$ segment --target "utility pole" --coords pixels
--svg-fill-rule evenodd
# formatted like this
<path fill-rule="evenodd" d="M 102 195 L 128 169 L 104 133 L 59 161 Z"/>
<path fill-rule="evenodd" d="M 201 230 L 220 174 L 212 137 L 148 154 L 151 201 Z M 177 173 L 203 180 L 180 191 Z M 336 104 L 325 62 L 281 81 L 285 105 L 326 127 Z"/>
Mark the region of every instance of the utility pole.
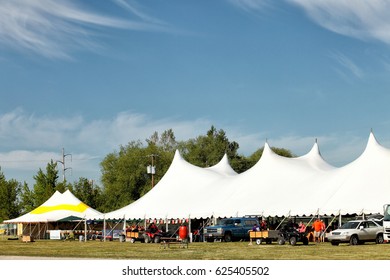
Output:
<path fill-rule="evenodd" d="M 71 158 L 71 162 L 72 160 L 72 154 L 65 154 L 64 152 L 64 148 L 62 148 L 62 160 L 57 160 L 57 162 L 61 163 L 63 168 L 62 167 L 63 173 L 63 183 L 65 183 L 65 171 L 69 169 L 73 169 L 70 167 L 66 167 L 66 165 L 65 160 L 67 156 L 70 156 Z"/>
<path fill-rule="evenodd" d="M 159 155 L 155 154 L 150 154 L 152 155 L 148 155 L 148 157 L 151 157 L 151 162 L 152 164 L 147 166 L 147 173 L 150 174 L 151 174 L 152 178 L 152 189 L 154 186 L 154 174 L 156 173 L 156 169 L 154 164 L 155 158 L 156 157 Z"/>

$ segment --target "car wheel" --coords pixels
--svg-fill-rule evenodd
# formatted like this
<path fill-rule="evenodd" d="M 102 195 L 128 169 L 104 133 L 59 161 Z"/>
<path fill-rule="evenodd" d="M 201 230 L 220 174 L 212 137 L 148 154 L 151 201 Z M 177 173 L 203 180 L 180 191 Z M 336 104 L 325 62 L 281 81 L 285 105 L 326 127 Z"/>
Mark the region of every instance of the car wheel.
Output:
<path fill-rule="evenodd" d="M 295 246 L 297 242 L 297 238 L 295 236 L 291 236 L 293 237 L 290 237 L 289 241 L 290 245 Z"/>
<path fill-rule="evenodd" d="M 378 234 L 376 238 L 376 243 L 379 244 L 383 244 L 384 242 L 383 234 Z"/>
<path fill-rule="evenodd" d="M 339 242 L 331 241 L 331 244 L 334 246 L 338 246 L 339 244 Z"/>
<path fill-rule="evenodd" d="M 231 242 L 232 240 L 231 232 L 230 234 L 229 232 L 225 234 L 224 239 L 225 242 Z"/>
<path fill-rule="evenodd" d="M 350 241 L 350 245 L 358 245 L 359 244 L 359 240 L 357 236 L 356 235 L 352 235 L 354 236 L 351 236 Z"/>
<path fill-rule="evenodd" d="M 149 237 L 150 236 L 145 234 L 144 237 L 144 241 L 145 243 L 149 243 L 151 240 L 151 238 Z"/>
<path fill-rule="evenodd" d="M 256 239 L 256 244 L 259 245 L 262 243 L 262 239 Z"/>
<path fill-rule="evenodd" d="M 284 238 L 279 238 L 278 241 L 279 246 L 280 245 L 284 245 L 285 243 L 285 242 Z"/>
<path fill-rule="evenodd" d="M 133 238 L 131 238 L 130 241 L 130 243 L 135 243 L 135 239 Z"/>
<path fill-rule="evenodd" d="M 155 244 L 156 243 L 160 243 L 160 236 L 156 235 L 153 240 Z"/>

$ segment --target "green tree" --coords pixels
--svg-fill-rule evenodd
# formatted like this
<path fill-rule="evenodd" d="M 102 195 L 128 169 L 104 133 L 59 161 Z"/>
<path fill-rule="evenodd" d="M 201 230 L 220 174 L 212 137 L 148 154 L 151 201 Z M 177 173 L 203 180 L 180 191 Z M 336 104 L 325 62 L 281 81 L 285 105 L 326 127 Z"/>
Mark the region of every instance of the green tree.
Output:
<path fill-rule="evenodd" d="M 145 165 L 147 158 L 141 142 L 136 142 L 132 141 L 126 146 L 121 146 L 119 152 L 109 153 L 101 163 L 103 190 L 104 199 L 103 206 L 103 211 L 110 211 L 124 206 L 139 198 L 141 195 L 143 187 L 146 185 L 146 165 Z"/>
<path fill-rule="evenodd" d="M 230 142 L 226 135 L 225 131 L 221 130 L 217 130 L 213 125 L 205 136 L 198 136 L 197 138 L 188 140 L 181 145 L 184 158 L 191 163 L 198 166 L 203 167 L 208 167 L 217 164 L 222 158 L 226 153 L 230 160 L 239 158 L 237 151 L 239 147 L 238 143 L 234 141 Z"/>
<path fill-rule="evenodd" d="M 152 188 L 152 178 L 151 174 L 147 174 L 147 166 L 152 164 L 152 159 L 156 172 L 153 176 L 155 186 L 168 169 L 173 157 L 177 144 L 172 129 L 162 132 L 161 136 L 155 131 L 152 136 L 146 140 L 147 146 L 144 146 L 139 140 L 130 142 L 125 146 L 121 146 L 118 152 L 114 152 L 107 155 L 101 163 L 102 179 L 103 188 L 102 191 L 103 201 L 101 210 L 105 212 L 120 208 L 138 199 Z"/>
<path fill-rule="evenodd" d="M 57 163 L 52 161 L 46 165 L 46 174 L 40 168 L 38 172 L 34 177 L 35 181 L 33 194 L 34 200 L 34 206 L 37 207 L 43 203 L 53 195 L 56 190 L 63 191 L 63 185 L 60 186 L 60 189 L 57 188 L 57 181 L 59 177 L 57 167 Z"/>
<path fill-rule="evenodd" d="M 31 211 L 35 208 L 34 199 L 34 194 L 31 190 L 26 182 L 24 182 L 21 192 L 20 199 L 21 214 L 23 214 L 27 213 Z"/>
<path fill-rule="evenodd" d="M 83 202 L 89 206 L 95 209 L 99 209 L 101 206 L 101 190 L 98 186 L 94 185 L 93 181 L 81 177 L 76 183 L 75 181 L 72 187 L 72 191 L 75 196 Z"/>
<path fill-rule="evenodd" d="M 18 217 L 20 213 L 19 197 L 21 189 L 21 184 L 13 179 L 7 181 L 3 173 L 0 168 L 0 221 L 1 221 Z"/>
<path fill-rule="evenodd" d="M 158 132 L 154 132 L 150 138 L 146 139 L 146 141 L 148 145 L 148 147 L 158 147 L 160 151 L 161 150 L 168 152 L 174 152 L 177 148 L 178 144 L 176 140 L 176 138 L 172 129 L 167 129 L 169 130 L 166 130 L 159 136 Z"/>

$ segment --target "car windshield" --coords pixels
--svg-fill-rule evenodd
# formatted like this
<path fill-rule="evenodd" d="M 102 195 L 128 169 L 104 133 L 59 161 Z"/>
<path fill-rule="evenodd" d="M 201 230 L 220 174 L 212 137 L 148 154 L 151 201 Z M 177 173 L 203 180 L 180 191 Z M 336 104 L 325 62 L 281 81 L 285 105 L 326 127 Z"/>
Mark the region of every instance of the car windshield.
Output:
<path fill-rule="evenodd" d="M 360 222 L 355 221 L 351 221 L 349 222 L 348 222 L 341 226 L 341 229 L 356 229 L 358 227 L 359 223 Z"/>
<path fill-rule="evenodd" d="M 384 216 L 384 221 L 390 221 L 390 205 L 386 205 L 385 207 Z"/>
<path fill-rule="evenodd" d="M 234 224 L 234 220 L 230 219 L 226 219 L 228 220 L 221 220 L 219 223 L 219 225 L 233 225 Z"/>

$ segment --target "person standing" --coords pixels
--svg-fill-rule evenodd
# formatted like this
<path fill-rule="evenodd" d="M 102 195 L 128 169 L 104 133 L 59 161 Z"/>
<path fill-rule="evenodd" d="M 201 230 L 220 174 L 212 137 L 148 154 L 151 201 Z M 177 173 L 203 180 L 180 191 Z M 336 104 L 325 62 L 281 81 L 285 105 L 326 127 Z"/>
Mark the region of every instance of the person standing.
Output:
<path fill-rule="evenodd" d="M 320 241 L 320 242 L 324 242 L 325 240 L 325 232 L 326 226 L 323 220 L 320 220 L 321 226 Z"/>
<path fill-rule="evenodd" d="M 317 218 L 315 222 L 314 222 L 312 226 L 314 231 L 314 241 L 317 243 L 321 242 L 320 241 L 321 234 L 322 224 L 319 218 Z"/>

